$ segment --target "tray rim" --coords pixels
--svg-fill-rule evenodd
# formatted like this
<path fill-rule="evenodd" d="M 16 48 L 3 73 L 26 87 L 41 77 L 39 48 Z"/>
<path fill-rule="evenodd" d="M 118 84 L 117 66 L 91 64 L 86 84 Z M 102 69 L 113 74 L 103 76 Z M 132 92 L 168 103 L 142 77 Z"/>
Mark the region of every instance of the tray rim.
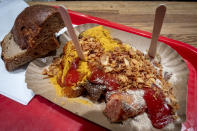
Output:
<path fill-rule="evenodd" d="M 185 43 L 175 40 L 160 36 L 158 40 L 166 44 L 167 44 L 177 51 L 184 59 L 188 65 L 189 73 L 188 90 L 192 84 L 193 88 L 197 90 L 197 49 L 197 48 L 194 47 Z M 142 36 L 151 39 L 151 33 L 144 31 L 143 31 L 129 27 L 115 23 L 99 18 L 98 18 L 91 16 L 85 15 L 81 13 L 73 11 L 68 9 L 69 13 L 74 24 L 79 25 L 79 24 L 92 23 L 96 23 L 100 24 L 114 28 L 117 28 L 121 30 L 127 30 L 127 32 Z M 197 123 L 197 118 L 194 117 L 197 116 L 197 103 L 195 107 L 196 115 L 191 116 L 191 120 L 195 120 L 196 121 L 193 121 Z M 4 102 L 8 101 L 12 100 L 8 98 L 3 96 L 3 98 L 2 97 L 2 96 L 0 93 L 0 98 L 7 100 Z M 197 128 L 195 128 L 197 125 L 189 125 L 191 124 L 189 123 L 185 123 L 188 124 L 190 124 L 186 126 L 189 128 L 193 126 L 193 129 L 197 129 Z M 197 91 L 193 93 L 194 99 L 195 97 L 197 101 Z M 186 54 L 182 53 L 182 51 L 184 51 L 187 50 L 187 53 L 190 52 L 192 53 Z M 15 105 L 19 104 L 16 102 L 14 102 Z M 196 59 L 195 63 L 193 60 L 195 60 Z M 52 7 L 56 7 L 58 6 L 54 6 Z M 36 99 L 38 98 L 33 98 Z M 192 57 L 194 58 L 191 58 Z"/>

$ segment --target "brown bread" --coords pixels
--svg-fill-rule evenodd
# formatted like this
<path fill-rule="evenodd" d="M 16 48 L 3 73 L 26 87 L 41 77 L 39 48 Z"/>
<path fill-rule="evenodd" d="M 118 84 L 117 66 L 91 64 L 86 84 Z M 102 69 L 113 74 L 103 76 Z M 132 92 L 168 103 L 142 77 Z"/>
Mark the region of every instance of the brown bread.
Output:
<path fill-rule="evenodd" d="M 57 32 L 62 28 L 64 27 L 64 24 L 59 13 L 56 8 L 50 6 L 42 5 L 35 5 L 33 6 L 27 7 L 24 11 L 20 13 L 16 19 L 13 27 L 10 33 L 7 35 L 5 37 L 1 43 L 2 49 L 2 58 L 4 61 L 7 71 L 11 71 L 32 60 L 39 57 L 43 56 L 56 49 L 60 46 L 55 36 L 55 32 Z"/>

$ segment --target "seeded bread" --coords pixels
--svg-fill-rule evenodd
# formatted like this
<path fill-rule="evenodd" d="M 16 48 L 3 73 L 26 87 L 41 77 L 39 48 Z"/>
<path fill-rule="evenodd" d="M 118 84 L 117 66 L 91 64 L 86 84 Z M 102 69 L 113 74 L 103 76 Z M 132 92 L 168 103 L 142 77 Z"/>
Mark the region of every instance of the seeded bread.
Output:
<path fill-rule="evenodd" d="M 25 10 L 20 13 L 16 19 L 13 27 L 11 31 L 5 37 L 1 43 L 2 51 L 2 52 L 1 56 L 5 64 L 7 71 L 11 71 L 27 63 L 36 58 L 43 56 L 56 49 L 60 46 L 55 36 L 55 32 L 57 32 L 62 28 L 64 27 L 64 24 L 59 13 L 56 8 L 50 6 L 42 5 L 35 5 L 33 6 L 27 7 Z"/>

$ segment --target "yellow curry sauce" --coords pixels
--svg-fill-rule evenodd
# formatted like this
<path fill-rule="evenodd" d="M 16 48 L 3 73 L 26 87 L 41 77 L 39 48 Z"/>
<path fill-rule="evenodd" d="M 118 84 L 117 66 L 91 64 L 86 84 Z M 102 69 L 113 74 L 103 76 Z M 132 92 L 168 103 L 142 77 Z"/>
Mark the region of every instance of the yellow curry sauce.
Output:
<path fill-rule="evenodd" d="M 57 79 L 61 77 L 62 84 L 64 82 L 64 78 L 66 75 L 71 65 L 71 64 L 74 60 L 74 59 L 78 57 L 77 54 L 76 50 L 75 50 L 73 45 L 71 41 L 70 41 L 68 42 L 67 42 L 63 50 L 63 60 L 62 58 L 64 68 L 62 69 L 64 70 L 58 69 L 58 70 L 57 74 L 50 78 L 50 81 L 54 86 L 56 90 L 58 96 L 65 96 L 64 88 L 63 88 L 58 84 Z M 93 37 L 98 41 L 100 42 L 105 52 L 109 51 L 113 51 L 114 49 L 115 48 L 120 46 L 117 41 L 112 39 L 108 30 L 103 28 L 103 26 L 97 26 L 92 28 L 91 28 L 83 32 L 82 35 L 84 37 Z M 86 81 L 88 76 L 90 76 L 91 73 L 88 67 L 87 61 L 80 61 L 79 64 L 79 66 L 77 70 L 78 71 L 84 75 L 81 81 L 80 81 L 75 85 L 70 88 L 72 88 L 74 89 L 76 85 L 80 84 Z M 132 47 L 126 44 L 123 45 L 127 50 Z"/>

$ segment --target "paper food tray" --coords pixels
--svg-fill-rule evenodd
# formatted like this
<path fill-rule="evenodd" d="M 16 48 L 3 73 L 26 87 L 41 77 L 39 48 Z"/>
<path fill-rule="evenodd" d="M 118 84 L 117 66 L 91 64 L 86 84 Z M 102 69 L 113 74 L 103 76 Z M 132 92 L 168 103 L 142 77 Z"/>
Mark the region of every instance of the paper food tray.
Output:
<path fill-rule="evenodd" d="M 33 90 L 35 94 L 40 95 L 52 102 L 66 109 L 75 114 L 87 119 L 104 127 L 111 130 L 123 130 L 127 131 L 134 130 L 156 130 L 152 125 L 149 120 L 146 113 L 140 115 L 131 120 L 131 118 L 123 122 L 123 124 L 112 123 L 104 116 L 103 112 L 105 105 L 104 103 L 94 103 L 90 101 L 91 105 L 75 102 L 78 98 L 72 98 L 71 102 L 69 98 L 63 97 L 57 97 L 55 89 L 48 79 L 42 79 L 47 76 L 42 75 L 43 69 L 47 67 L 51 63 L 52 59 L 50 56 L 45 58 L 40 58 L 30 63 L 27 69 L 26 74 L 26 79 L 27 87 Z M 161 65 L 163 66 L 163 70 L 172 74 L 170 81 L 174 86 L 173 90 L 180 106 L 180 109 L 178 110 L 178 114 L 182 120 L 180 122 L 175 124 L 175 128 L 169 127 L 164 128 L 163 130 L 169 129 L 180 130 L 181 122 L 185 122 L 186 112 L 186 100 L 188 80 L 188 72 L 187 65 L 178 53 L 173 49 L 167 45 L 161 42 L 158 42 L 158 46 L 157 51 L 158 54 L 161 58 Z M 142 52 L 146 52 L 151 44 L 150 39 L 145 38 L 137 35 L 115 29 L 114 28 L 104 27 L 110 31 L 112 37 L 120 39 L 124 43 L 129 44 Z M 83 24 L 76 27 L 75 28 L 77 35 L 86 30 L 93 27 L 98 26 L 97 24 Z M 65 34 L 60 36 L 61 45 L 60 49 L 58 49 L 56 54 L 62 54 L 62 49 L 66 42 L 70 40 L 68 33 L 67 31 Z M 87 98 L 80 98 L 85 100 Z M 145 122 L 148 124 L 143 124 Z"/>

